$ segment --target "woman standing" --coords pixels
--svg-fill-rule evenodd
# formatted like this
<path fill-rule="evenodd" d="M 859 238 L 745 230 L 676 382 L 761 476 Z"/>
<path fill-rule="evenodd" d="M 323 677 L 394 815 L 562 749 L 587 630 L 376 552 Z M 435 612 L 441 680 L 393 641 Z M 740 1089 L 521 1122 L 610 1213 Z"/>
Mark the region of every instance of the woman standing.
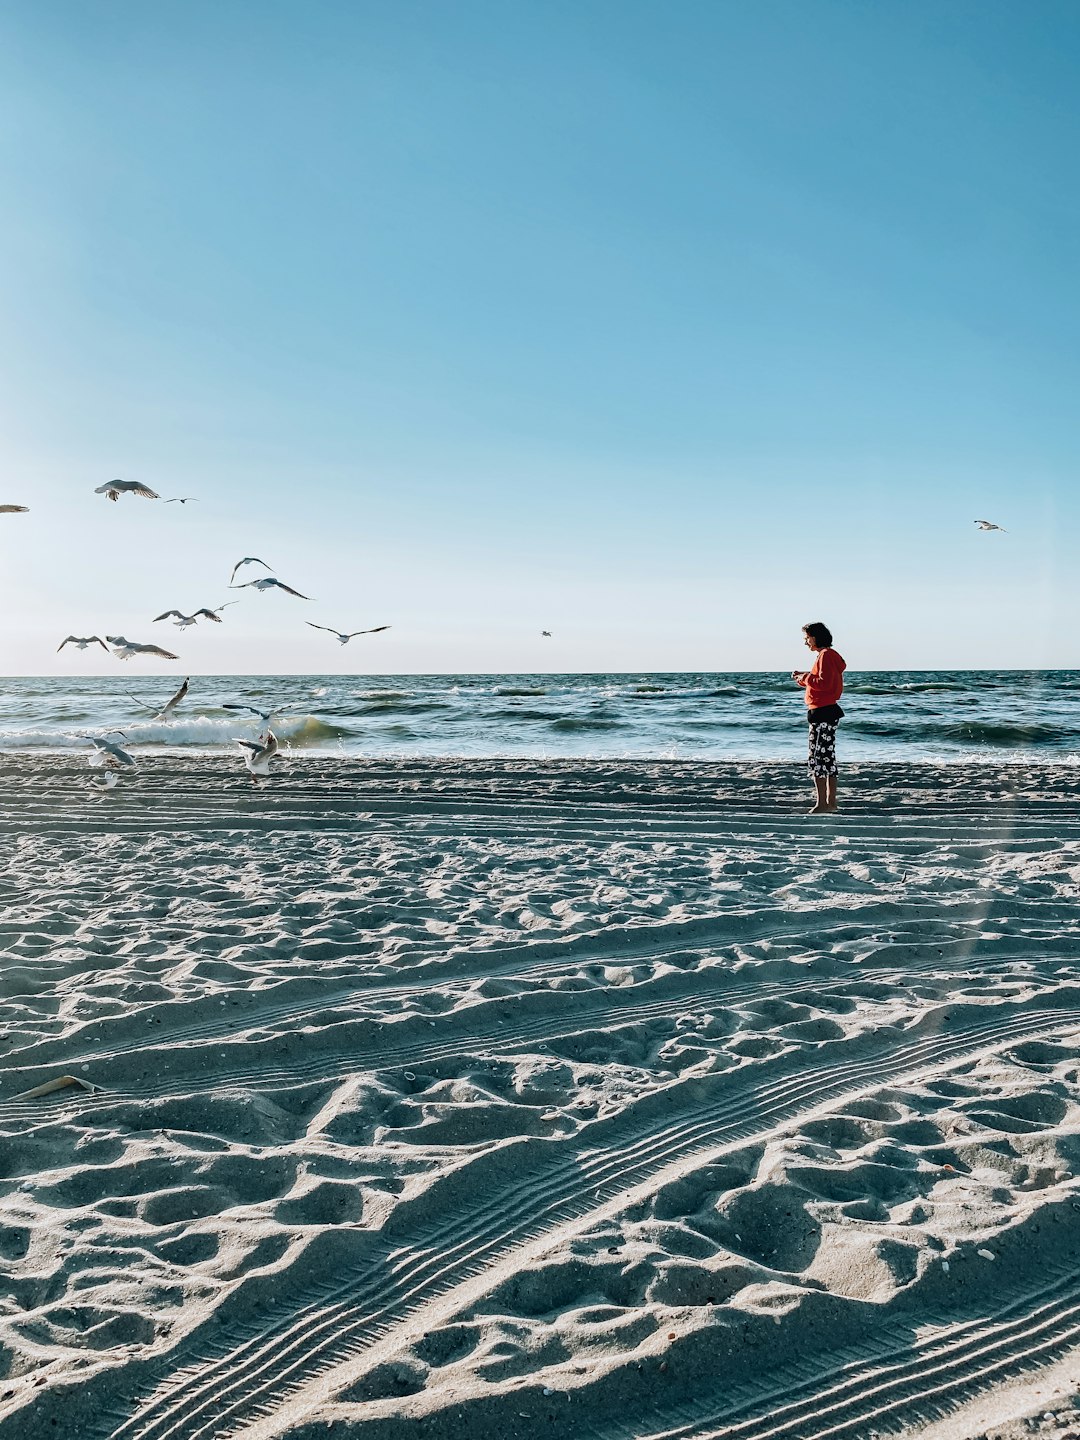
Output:
<path fill-rule="evenodd" d="M 816 800 L 810 814 L 834 812 L 837 808 L 836 728 L 844 713 L 838 702 L 843 690 L 844 659 L 832 646 L 832 634 L 822 622 L 803 625 L 804 643 L 816 655 L 811 670 L 804 672 L 792 671 L 792 677 L 804 690 L 809 726 L 809 744 L 808 767 L 815 784 Z"/>

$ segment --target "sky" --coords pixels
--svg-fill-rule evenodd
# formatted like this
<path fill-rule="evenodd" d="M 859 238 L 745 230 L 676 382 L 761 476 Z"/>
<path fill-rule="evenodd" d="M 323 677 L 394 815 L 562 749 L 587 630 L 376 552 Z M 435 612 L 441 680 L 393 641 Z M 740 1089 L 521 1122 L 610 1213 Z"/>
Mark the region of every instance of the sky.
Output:
<path fill-rule="evenodd" d="M 1078 525 L 1080 18 L 1074 0 L 454 0 L 0 0 L 0 502 L 28 504 L 29 515 L 0 515 L 0 667 L 6 675 L 123 672 L 124 662 L 56 646 L 66 634 L 119 634 L 177 649 L 180 662 L 129 662 L 128 670 L 257 673 L 788 669 L 803 661 L 800 624 L 824 619 L 852 668 L 1080 667 Z M 234 562 L 256 554 L 312 600 L 226 588 Z M 219 625 L 178 632 L 154 615 L 239 600 Z M 92 492 L 116 476 L 196 501 L 183 506 Z M 347 630 L 392 625 L 343 649 L 304 620 Z"/>

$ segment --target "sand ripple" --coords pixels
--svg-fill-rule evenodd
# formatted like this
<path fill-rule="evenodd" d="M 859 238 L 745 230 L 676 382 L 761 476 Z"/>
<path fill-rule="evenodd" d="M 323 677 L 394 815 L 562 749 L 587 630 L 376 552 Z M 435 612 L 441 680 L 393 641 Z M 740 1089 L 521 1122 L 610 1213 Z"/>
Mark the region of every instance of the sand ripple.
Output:
<path fill-rule="evenodd" d="M 1080 977 L 1078 777 L 1064 770 L 864 767 L 851 775 L 845 813 L 825 821 L 804 817 L 798 771 L 767 766 L 289 761 L 275 786 L 255 791 L 223 760 L 161 760 L 106 797 L 85 793 L 73 761 L 55 757 L 0 771 L 0 825 L 9 835 L 0 891 L 0 1266 L 0 1436 L 166 1437 L 351 1435 L 684 1437 L 908 1434 L 1028 1373 L 1069 1363 L 1080 1331 Z M 101 1088 L 26 1100 L 19 1093 L 66 1073 Z"/>

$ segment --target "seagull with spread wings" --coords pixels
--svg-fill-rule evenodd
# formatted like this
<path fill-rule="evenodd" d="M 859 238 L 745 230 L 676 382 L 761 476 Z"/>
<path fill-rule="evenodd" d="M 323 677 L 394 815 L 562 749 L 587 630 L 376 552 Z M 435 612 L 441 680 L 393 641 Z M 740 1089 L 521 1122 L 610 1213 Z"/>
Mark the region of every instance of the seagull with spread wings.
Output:
<path fill-rule="evenodd" d="M 272 571 L 272 567 L 258 557 L 243 557 L 234 567 L 230 579 L 230 586 L 235 579 L 236 573 L 244 566 L 253 563 L 257 563 L 269 571 Z"/>
<path fill-rule="evenodd" d="M 279 589 L 289 594 L 308 601 L 314 598 L 305 595 L 277 579 L 270 577 L 263 577 L 237 586 L 230 583 L 229 588 L 255 588 L 261 592 L 273 589 Z"/>
<path fill-rule="evenodd" d="M 270 775 L 270 763 L 279 751 L 279 744 L 273 732 L 268 730 L 265 736 L 256 742 L 238 738 L 236 742 L 244 752 L 242 757 L 254 783 L 259 784 L 262 778 Z"/>
<path fill-rule="evenodd" d="M 184 614 L 175 608 L 167 611 L 154 618 L 154 623 L 176 616 L 174 623 L 179 629 L 185 629 L 195 625 L 201 617 L 218 624 L 223 623 L 218 611 L 240 602 L 227 602 L 216 609 L 203 607 L 189 615 Z"/>
<path fill-rule="evenodd" d="M 188 677 L 168 700 L 160 707 L 150 706 L 137 697 L 129 695 L 134 701 L 150 713 L 153 721 L 165 721 L 170 719 L 172 714 L 186 696 L 189 689 L 190 677 Z"/>
<path fill-rule="evenodd" d="M 977 520 L 974 522 L 980 530 L 985 532 L 992 531 L 999 531 L 1003 533 L 1007 533 L 1003 527 L 987 520 Z"/>
<path fill-rule="evenodd" d="M 262 745 L 266 742 L 271 733 L 271 727 L 275 716 L 283 714 L 296 707 L 299 702 L 290 702 L 264 710 L 248 704 L 235 702 L 223 702 L 223 709 L 235 711 L 245 711 L 257 717 L 264 723 L 256 733 L 256 737 Z"/>
<path fill-rule="evenodd" d="M 57 653 L 70 643 L 76 645 L 81 651 L 85 651 L 89 645 L 96 643 L 104 649 L 108 649 L 104 641 L 99 637 L 95 635 L 88 637 L 77 637 L 69 634 L 57 649 Z"/>
<path fill-rule="evenodd" d="M 197 504 L 197 497 L 171 497 L 164 501 L 165 504 L 174 503 L 179 503 L 183 505 L 190 502 L 195 501 Z"/>
<path fill-rule="evenodd" d="M 122 636 L 106 636 L 107 643 L 112 647 L 114 656 L 123 660 L 127 660 L 137 655 L 155 656 L 162 659 L 175 660 L 180 657 L 156 645 L 130 641 Z"/>
<path fill-rule="evenodd" d="M 304 622 L 311 628 L 319 629 L 331 634 L 335 635 L 341 645 L 346 645 L 350 639 L 362 635 L 380 633 L 393 627 L 385 625 L 355 632 L 339 632 L 332 628 L 316 624 L 312 622 Z"/>
<path fill-rule="evenodd" d="M 21 513 L 28 513 L 29 507 L 22 505 L 5 503 L 0 505 L 0 514 Z"/>
<path fill-rule="evenodd" d="M 113 768 L 136 768 L 136 761 L 128 752 L 114 742 L 92 735 L 82 736 L 96 747 L 97 754 L 91 758 L 92 763 Z M 126 739 L 126 735 L 121 731 L 110 731 L 109 734 L 117 734 Z"/>
<path fill-rule="evenodd" d="M 160 499 L 159 494 L 140 482 L 126 481 L 117 479 L 95 489 L 94 494 L 105 494 L 109 500 L 116 502 L 121 494 L 131 494 L 150 499 Z"/>
<path fill-rule="evenodd" d="M 223 702 L 222 707 L 227 710 L 245 711 L 258 717 L 269 727 L 275 715 L 282 714 L 295 707 L 297 702 L 288 702 L 282 705 L 271 707 L 268 711 L 245 703 L 233 702 Z"/>

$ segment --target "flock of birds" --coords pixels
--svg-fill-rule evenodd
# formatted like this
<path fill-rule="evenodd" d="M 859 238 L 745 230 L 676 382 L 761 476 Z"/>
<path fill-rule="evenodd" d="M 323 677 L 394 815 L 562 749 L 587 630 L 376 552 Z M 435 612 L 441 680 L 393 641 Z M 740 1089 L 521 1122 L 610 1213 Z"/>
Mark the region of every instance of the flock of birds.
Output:
<path fill-rule="evenodd" d="M 270 763 L 279 751 L 279 742 L 272 729 L 273 717 L 289 707 L 275 707 L 268 712 L 246 704 L 226 703 L 224 709 L 251 712 L 264 723 L 254 740 L 236 738 L 246 767 L 255 784 L 260 784 L 270 775 Z M 313 599 L 275 577 L 269 564 L 257 556 L 245 556 L 234 565 L 227 588 L 236 590 L 252 588 L 261 593 L 275 589 L 305 601 Z M 123 636 L 94 636 L 68 636 L 59 644 L 57 653 L 72 644 L 82 651 L 95 644 L 122 661 L 138 656 L 153 656 L 167 660 L 179 659 L 175 653 L 157 644 L 132 641 Z M 83 737 L 95 747 L 92 761 L 104 770 L 101 778 L 90 782 L 94 788 L 105 792 L 115 787 L 123 771 L 137 767 L 133 756 L 112 739 L 88 735 Z M 204 621 L 221 624 L 223 610 L 239 602 L 230 600 L 216 607 L 203 607 L 188 614 L 174 607 L 154 617 L 154 623 L 169 620 L 182 631 Z M 133 495 L 153 501 L 163 497 L 142 482 L 114 479 L 93 491 L 116 503 L 121 495 Z M 168 721 L 189 692 L 190 679 L 185 679 L 179 689 L 160 707 L 147 706 L 135 696 L 131 697 L 158 722 Z M 382 633 L 392 627 L 385 625 L 347 632 L 306 620 L 308 626 L 334 636 L 342 647 L 358 636 Z M 247 565 L 259 565 L 269 573 L 237 584 L 236 576 Z M 983 518 L 973 522 L 980 531 L 1005 531 L 1004 527 Z M 0 514 L 28 513 L 28 506 L 0 503 Z M 164 503 L 186 504 L 198 500 L 195 496 L 165 498 Z M 126 739 L 125 733 L 116 729 L 106 733 Z M 542 638 L 552 638 L 552 631 L 541 630 Z"/>
<path fill-rule="evenodd" d="M 274 716 L 289 707 L 277 707 L 267 712 L 245 704 L 226 703 L 222 708 L 253 713 L 264 723 L 254 740 L 236 738 L 245 766 L 257 785 L 270 775 L 269 765 L 281 747 L 271 727 Z M 103 736 L 82 736 L 95 748 L 90 760 L 104 772 L 100 778 L 91 781 L 92 788 L 105 792 L 115 788 L 123 771 L 136 768 L 135 758 L 110 735 L 128 739 L 124 731 L 110 730 Z M 132 641 L 123 635 L 68 635 L 57 648 L 57 654 L 70 644 L 82 651 L 95 644 L 122 661 L 146 655 L 166 660 L 178 660 L 177 653 L 154 643 Z M 234 565 L 227 588 L 239 590 L 252 588 L 261 593 L 276 590 L 306 601 L 313 599 L 274 576 L 271 566 L 259 557 L 245 556 Z M 222 624 L 222 612 L 239 601 L 228 601 L 216 607 L 202 607 L 188 614 L 174 607 L 154 617 L 154 623 L 171 620 L 177 629 L 185 630 L 203 621 Z M 93 491 L 116 503 L 123 494 L 151 500 L 163 499 L 158 493 L 140 482 L 115 479 Z M 130 696 L 158 722 L 169 720 L 188 693 L 190 680 L 186 678 L 177 691 L 160 707 L 146 705 L 135 696 Z M 308 626 L 332 635 L 344 646 L 358 636 L 382 633 L 392 627 L 385 625 L 349 632 L 307 621 Z M 248 565 L 257 565 L 269 573 L 236 584 L 238 574 Z M 1 504 L 0 514 L 29 513 L 27 505 Z M 170 497 L 163 502 L 185 504 L 197 501 L 197 496 Z"/>
<path fill-rule="evenodd" d="M 147 655 L 173 661 L 179 658 L 175 653 L 157 644 L 132 641 L 123 636 L 107 635 L 103 638 L 95 634 L 88 636 L 68 635 L 57 648 L 57 653 L 70 644 L 82 650 L 96 644 L 119 659 L 126 660 L 138 655 Z M 238 584 L 234 583 L 239 572 L 245 565 L 258 564 L 268 571 L 272 568 L 258 556 L 243 557 L 233 568 L 228 588 L 237 589 L 254 588 L 260 592 L 277 589 L 306 601 L 312 599 L 270 574 Z M 154 623 L 171 619 L 175 627 L 182 630 L 195 626 L 201 620 L 222 624 L 222 611 L 240 602 L 231 600 L 216 607 L 202 607 L 188 614 L 174 607 L 154 617 Z M 118 493 L 132 493 L 158 498 L 155 493 L 137 482 L 114 481 L 111 486 L 101 487 L 94 493 L 104 493 L 114 500 Z M 334 635 L 342 645 L 361 635 L 380 633 L 392 627 L 383 625 L 353 632 L 344 632 L 306 620 L 308 626 Z M 196 497 L 186 497 L 182 504 Z"/>
<path fill-rule="evenodd" d="M 290 706 L 280 706 L 265 710 L 240 702 L 224 702 L 222 709 L 248 712 L 258 717 L 263 723 L 254 740 L 236 738 L 236 744 L 240 747 L 245 766 L 255 784 L 260 785 L 270 776 L 270 763 L 279 752 L 279 742 L 271 728 L 274 716 L 285 712 Z M 104 771 L 101 777 L 90 781 L 92 789 L 105 792 L 114 788 L 125 770 L 137 768 L 137 762 L 130 752 L 108 736 L 117 735 L 126 740 L 126 732 L 113 729 L 104 736 L 87 735 L 83 736 L 95 749 L 90 761 Z M 159 707 L 147 705 L 136 696 L 129 696 L 157 722 L 168 721 L 189 692 L 190 677 L 185 679 L 175 693 Z"/>

